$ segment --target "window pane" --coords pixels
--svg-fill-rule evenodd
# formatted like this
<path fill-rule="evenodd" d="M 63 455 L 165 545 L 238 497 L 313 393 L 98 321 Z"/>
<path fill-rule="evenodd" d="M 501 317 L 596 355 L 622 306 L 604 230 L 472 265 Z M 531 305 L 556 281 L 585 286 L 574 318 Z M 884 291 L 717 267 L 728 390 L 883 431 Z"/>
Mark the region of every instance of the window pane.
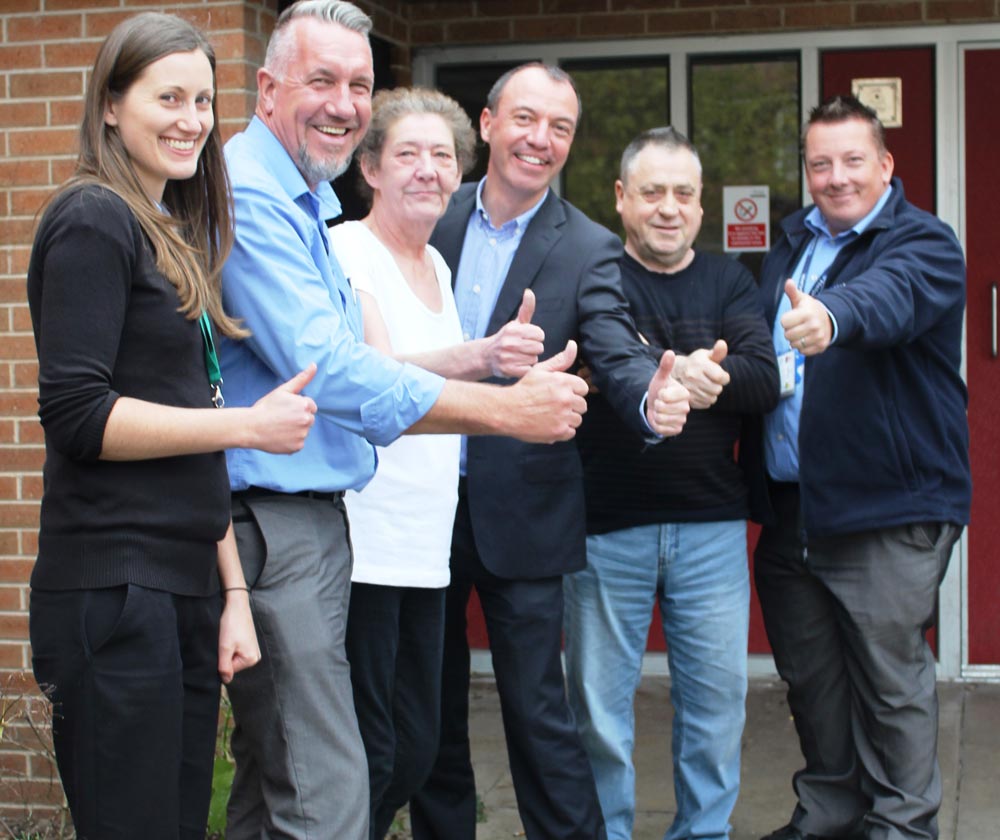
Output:
<path fill-rule="evenodd" d="M 580 93 L 583 105 L 583 114 L 563 176 L 562 195 L 594 220 L 623 235 L 620 218 L 615 209 L 614 192 L 622 150 L 640 131 L 669 123 L 669 71 L 664 59 L 658 59 L 656 63 L 630 64 L 566 63 L 564 68 L 572 74 Z"/>
<path fill-rule="evenodd" d="M 690 65 L 691 138 L 698 149 L 703 164 L 705 189 L 703 195 L 704 218 L 698 244 L 705 251 L 723 251 L 722 224 L 722 186 L 767 184 L 770 188 L 771 212 L 771 241 L 775 241 L 780 220 L 801 205 L 799 149 L 799 63 L 796 54 L 747 60 L 733 60 L 719 56 L 693 59 Z M 743 261 L 757 269 L 761 255 L 746 255 Z"/>

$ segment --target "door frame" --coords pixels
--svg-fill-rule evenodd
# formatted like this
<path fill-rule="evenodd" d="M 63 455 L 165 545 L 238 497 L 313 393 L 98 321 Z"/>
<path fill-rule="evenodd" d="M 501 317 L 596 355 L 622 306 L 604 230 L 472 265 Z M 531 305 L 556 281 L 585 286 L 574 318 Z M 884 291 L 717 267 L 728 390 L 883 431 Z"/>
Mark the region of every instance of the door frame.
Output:
<path fill-rule="evenodd" d="M 964 115 L 964 52 L 971 49 L 1000 48 L 1000 23 L 941 26 L 830 30 L 750 35 L 638 39 L 566 43 L 508 44 L 462 47 L 438 47 L 416 50 L 413 61 L 413 80 L 416 85 L 433 86 L 437 65 L 538 60 L 555 64 L 571 59 L 592 59 L 651 56 L 669 57 L 671 123 L 681 132 L 688 132 L 688 58 L 693 55 L 773 53 L 798 51 L 800 55 L 800 99 L 803 116 L 820 101 L 820 57 L 824 50 L 930 46 L 935 47 L 935 122 L 937 215 L 954 229 L 965 250 Z M 968 539 L 966 530 L 954 550 L 948 573 L 940 588 L 937 634 L 939 678 L 1000 682 L 1000 665 L 970 665 L 968 661 Z M 776 676 L 772 656 L 755 654 L 750 657 L 751 676 Z M 643 669 L 645 673 L 666 674 L 666 654 L 646 653 Z M 491 671 L 488 653 L 474 654 L 473 670 Z M 966 374 L 966 348 L 963 330 L 962 375 Z M 803 203 L 810 201 L 803 178 Z"/>
<path fill-rule="evenodd" d="M 956 181 L 958 190 L 959 224 L 955 227 L 959 234 L 963 249 L 967 249 L 966 230 L 966 182 L 964 176 L 966 169 L 965 143 L 966 139 L 965 88 L 965 57 L 968 52 L 985 49 L 1000 50 L 1000 30 L 991 28 L 991 38 L 978 37 L 959 41 L 956 45 L 954 63 L 956 72 L 955 97 L 956 113 L 953 124 L 955 129 L 954 149 L 957 153 L 955 164 L 958 174 Z M 960 580 L 958 585 L 961 597 L 961 635 L 960 642 L 962 653 L 960 673 L 963 678 L 972 680 L 1000 682 L 1000 664 L 968 664 L 969 634 L 968 585 L 969 578 L 968 552 L 963 550 L 959 565 Z M 965 355 L 963 346 L 963 374 L 965 365 Z"/>

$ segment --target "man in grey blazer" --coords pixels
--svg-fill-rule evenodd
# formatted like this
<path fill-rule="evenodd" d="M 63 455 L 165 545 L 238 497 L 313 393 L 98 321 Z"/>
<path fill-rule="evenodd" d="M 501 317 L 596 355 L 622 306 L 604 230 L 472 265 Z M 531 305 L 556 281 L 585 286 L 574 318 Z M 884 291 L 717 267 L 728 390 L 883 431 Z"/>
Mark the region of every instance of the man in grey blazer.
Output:
<path fill-rule="evenodd" d="M 464 611 L 475 586 L 486 620 L 519 810 L 528 840 L 603 838 L 605 833 L 591 770 L 566 701 L 560 658 L 563 576 L 585 565 L 584 501 L 580 460 L 573 443 L 536 446 L 501 438 L 465 440 L 451 561 L 452 582 L 447 595 L 440 751 L 430 779 L 410 805 L 415 840 L 475 840 L 476 800 L 468 737 L 469 654 Z M 680 433 L 688 411 L 687 391 L 669 377 L 674 355 L 657 360 L 640 341 L 622 291 L 618 265 L 622 242 L 548 189 L 566 161 L 580 114 L 579 95 L 565 71 L 535 63 L 513 69 L 496 81 L 480 118 L 481 135 L 490 148 L 487 177 L 460 189 L 431 239 L 453 270 L 457 305 L 466 340 L 490 334 L 517 315 L 527 288 L 535 294 L 533 322 L 544 330 L 545 357 L 575 339 L 597 385 L 627 424 L 650 439 Z"/>

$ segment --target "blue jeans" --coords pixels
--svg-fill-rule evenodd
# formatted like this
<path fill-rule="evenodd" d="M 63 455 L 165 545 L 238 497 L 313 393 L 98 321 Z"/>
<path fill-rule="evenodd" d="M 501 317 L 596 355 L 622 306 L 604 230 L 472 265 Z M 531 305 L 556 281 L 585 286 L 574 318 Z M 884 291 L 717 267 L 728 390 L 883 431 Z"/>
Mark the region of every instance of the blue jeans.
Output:
<path fill-rule="evenodd" d="M 569 699 L 594 771 L 609 840 L 630 840 L 635 815 L 634 728 L 633 699 L 638 686 L 654 600 L 658 598 L 667 645 L 673 709 L 673 766 L 677 814 L 664 840 L 728 838 L 730 829 L 728 822 L 739 791 L 741 737 L 745 719 L 749 594 L 745 521 L 640 526 L 587 538 L 587 568 L 565 579 L 566 664 Z"/>

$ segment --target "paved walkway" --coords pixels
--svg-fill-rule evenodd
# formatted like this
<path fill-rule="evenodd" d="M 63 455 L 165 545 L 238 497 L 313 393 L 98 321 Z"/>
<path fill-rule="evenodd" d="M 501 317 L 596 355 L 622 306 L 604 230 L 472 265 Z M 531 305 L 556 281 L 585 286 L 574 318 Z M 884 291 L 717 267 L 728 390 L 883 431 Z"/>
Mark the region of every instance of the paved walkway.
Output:
<path fill-rule="evenodd" d="M 938 690 L 941 702 L 939 752 L 945 797 L 940 815 L 940 840 L 1000 840 L 1000 685 L 941 683 Z M 753 680 L 748 700 L 748 721 L 744 737 L 742 792 L 732 818 L 732 840 L 754 840 L 786 822 L 794 803 L 790 782 L 791 774 L 802 765 L 795 733 L 785 700 L 783 683 L 769 680 Z M 633 840 L 661 840 L 675 810 L 669 749 L 671 715 L 667 677 L 646 677 L 637 696 L 637 791 L 639 811 Z M 473 755 L 482 806 L 482 820 L 478 827 L 477 840 L 507 840 L 523 836 L 508 769 L 497 695 L 492 680 L 476 680 L 472 686 Z M 409 836 L 405 830 L 395 834 L 401 840 Z"/>

